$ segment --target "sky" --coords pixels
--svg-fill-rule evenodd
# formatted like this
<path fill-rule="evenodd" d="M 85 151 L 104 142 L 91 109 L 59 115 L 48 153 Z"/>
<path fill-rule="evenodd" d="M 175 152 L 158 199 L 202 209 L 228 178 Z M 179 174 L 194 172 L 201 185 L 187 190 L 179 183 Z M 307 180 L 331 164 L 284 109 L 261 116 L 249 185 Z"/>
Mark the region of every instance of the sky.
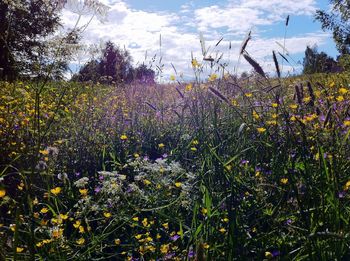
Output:
<path fill-rule="evenodd" d="M 193 71 L 191 65 L 191 57 L 196 58 L 199 62 L 203 62 L 200 40 L 200 34 L 203 35 L 207 56 L 218 57 L 222 55 L 221 61 L 227 64 L 226 70 L 231 73 L 236 72 L 250 71 L 251 67 L 239 57 L 239 51 L 243 41 L 250 30 L 252 37 L 245 50 L 271 75 L 275 74 L 271 51 L 279 52 L 285 55 L 290 63 L 284 62 L 283 69 L 284 74 L 294 74 L 300 72 L 306 46 L 317 44 L 319 51 L 323 51 L 336 58 L 337 54 L 330 32 L 324 32 L 319 22 L 314 19 L 316 9 L 329 9 L 328 0 L 224 0 L 220 1 L 204 0 L 102 0 L 98 1 L 108 7 L 108 11 L 102 15 L 95 15 L 84 31 L 82 41 L 87 46 L 93 44 L 100 46 L 105 42 L 109 40 L 129 51 L 133 58 L 133 64 L 145 63 L 154 66 L 164 64 L 162 71 L 164 79 L 173 74 L 186 79 L 193 77 Z M 80 13 L 82 16 L 78 22 L 78 26 L 83 26 L 90 21 L 92 14 L 80 5 L 78 0 L 69 0 L 67 7 L 62 13 L 62 22 L 66 30 L 75 26 Z M 80 51 L 72 65 L 73 71 L 76 70 L 93 56 L 86 51 Z M 213 72 L 214 68 L 204 71 L 208 75 Z M 285 26 L 286 18 L 289 14 L 289 25 Z M 282 57 L 279 58 L 282 66 Z M 216 45 L 221 38 L 220 44 Z"/>

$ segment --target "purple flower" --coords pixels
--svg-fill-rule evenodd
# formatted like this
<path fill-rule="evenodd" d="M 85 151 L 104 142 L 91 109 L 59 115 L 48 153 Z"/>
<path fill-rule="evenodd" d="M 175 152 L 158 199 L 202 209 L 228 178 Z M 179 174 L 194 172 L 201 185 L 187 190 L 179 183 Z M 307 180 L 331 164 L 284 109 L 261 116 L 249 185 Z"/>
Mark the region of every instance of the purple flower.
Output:
<path fill-rule="evenodd" d="M 99 187 L 97 187 L 94 189 L 95 193 L 99 193 L 101 190 L 101 188 Z"/>
<path fill-rule="evenodd" d="M 338 194 L 338 198 L 344 198 L 346 196 L 346 192 L 344 191 L 340 191 Z"/>
<path fill-rule="evenodd" d="M 175 241 L 179 239 L 180 237 L 180 236 L 176 234 L 177 235 L 172 236 L 170 239 L 173 241 Z"/>

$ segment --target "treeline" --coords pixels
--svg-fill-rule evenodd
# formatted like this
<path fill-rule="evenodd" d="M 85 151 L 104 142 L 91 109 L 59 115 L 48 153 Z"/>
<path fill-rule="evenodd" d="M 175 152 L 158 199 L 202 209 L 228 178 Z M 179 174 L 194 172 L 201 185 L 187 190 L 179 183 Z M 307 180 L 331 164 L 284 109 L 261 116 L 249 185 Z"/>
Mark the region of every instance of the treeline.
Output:
<path fill-rule="evenodd" d="M 79 81 L 83 82 L 90 81 L 96 83 L 98 82 L 107 84 L 118 83 L 126 83 L 137 82 L 151 84 L 155 83 L 155 71 L 143 64 L 142 64 L 135 68 L 132 64 L 132 58 L 130 54 L 126 49 L 122 49 L 110 41 L 107 41 L 99 59 L 94 59 L 89 61 L 81 68 L 77 74 L 73 75 L 72 81 Z"/>

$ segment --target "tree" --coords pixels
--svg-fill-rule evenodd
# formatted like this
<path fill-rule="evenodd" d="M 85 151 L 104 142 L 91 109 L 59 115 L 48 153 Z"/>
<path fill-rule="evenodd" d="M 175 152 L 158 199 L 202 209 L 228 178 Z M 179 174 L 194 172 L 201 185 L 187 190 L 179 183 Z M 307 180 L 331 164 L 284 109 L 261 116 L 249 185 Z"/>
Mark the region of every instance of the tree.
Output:
<path fill-rule="evenodd" d="M 317 45 L 312 47 L 308 46 L 307 47 L 305 51 L 305 57 L 303 60 L 303 73 L 305 74 L 322 73 L 333 72 L 338 69 L 337 63 L 333 58 L 329 56 L 325 53 L 324 52 L 318 53 L 317 49 Z"/>
<path fill-rule="evenodd" d="M 54 32 L 59 27 L 59 11 L 63 7 L 64 1 L 54 0 L 50 1 L 40 0 L 25 0 L 21 1 L 0 1 L 0 68 L 1 66 L 0 80 L 7 80 L 12 81 L 16 79 L 19 74 L 29 74 L 33 72 L 42 61 L 40 58 L 45 48 L 45 43 L 43 39 Z"/>
<path fill-rule="evenodd" d="M 151 68 L 147 68 L 146 64 L 142 64 L 135 69 L 132 65 L 132 58 L 130 54 L 127 50 L 123 50 L 119 47 L 112 43 L 113 42 L 108 41 L 102 51 L 101 58 L 88 61 L 79 71 L 77 74 L 72 77 L 72 81 L 88 81 L 108 83 L 108 84 L 113 82 L 118 83 L 130 83 L 134 81 L 141 83 L 145 83 L 150 84 L 154 83 L 155 73 Z"/>
<path fill-rule="evenodd" d="M 315 18 L 320 21 L 324 30 L 331 30 L 333 33 L 333 37 L 337 46 L 338 51 L 342 55 L 346 54 L 350 54 L 350 0 L 329 0 L 332 6 L 332 10 L 329 12 L 322 10 L 317 10 Z"/>

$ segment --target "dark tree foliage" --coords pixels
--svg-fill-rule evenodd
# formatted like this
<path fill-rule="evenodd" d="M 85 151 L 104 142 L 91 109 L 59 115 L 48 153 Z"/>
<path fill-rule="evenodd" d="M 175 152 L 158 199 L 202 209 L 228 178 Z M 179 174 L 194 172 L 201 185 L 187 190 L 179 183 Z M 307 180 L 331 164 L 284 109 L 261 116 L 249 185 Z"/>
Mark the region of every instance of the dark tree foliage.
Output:
<path fill-rule="evenodd" d="M 78 74 L 77 74 L 72 77 L 72 81 L 88 81 L 106 83 L 108 84 L 113 83 L 130 83 L 134 81 L 141 83 L 154 83 L 155 73 L 154 71 L 143 64 L 135 68 L 131 65 L 132 59 L 130 53 L 126 50 L 114 45 L 113 43 L 109 41 L 106 44 L 104 49 L 103 49 L 101 58 L 97 60 L 93 60 L 88 62 L 80 69 Z"/>
<path fill-rule="evenodd" d="M 333 35 L 337 48 L 341 55 L 350 54 L 350 19 L 349 21 L 350 15 L 350 0 L 330 0 L 332 7 L 331 13 L 323 10 L 317 10 L 316 15 L 316 19 L 320 21 L 323 29 L 326 29 L 332 31 Z"/>
<path fill-rule="evenodd" d="M 3 1 L 0 1 L 0 80 L 14 81 L 19 75 L 28 75 L 33 73 L 33 71 L 37 71 L 41 63 L 43 63 L 42 56 L 45 44 L 43 38 L 53 33 L 59 27 L 59 11 L 62 7 L 62 1 L 54 0 L 49 1 L 41 0 L 4 1 Z M 66 64 L 61 64 L 58 68 L 66 68 Z"/>
<path fill-rule="evenodd" d="M 334 72 L 338 70 L 339 70 L 337 63 L 333 58 L 329 56 L 325 53 L 324 52 L 318 53 L 317 48 L 316 46 L 310 47 L 308 45 L 305 51 L 305 56 L 303 60 L 303 73 L 305 74 L 322 73 Z"/>

